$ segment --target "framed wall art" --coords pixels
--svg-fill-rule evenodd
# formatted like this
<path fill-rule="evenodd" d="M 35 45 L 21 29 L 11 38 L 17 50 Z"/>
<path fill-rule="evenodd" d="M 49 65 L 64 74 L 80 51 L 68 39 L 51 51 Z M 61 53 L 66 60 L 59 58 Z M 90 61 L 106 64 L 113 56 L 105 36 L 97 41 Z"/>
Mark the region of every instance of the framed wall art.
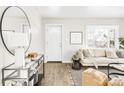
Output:
<path fill-rule="evenodd" d="M 73 45 L 79 45 L 83 43 L 83 32 L 78 32 L 74 31 L 76 32 L 70 32 L 70 44 Z"/>

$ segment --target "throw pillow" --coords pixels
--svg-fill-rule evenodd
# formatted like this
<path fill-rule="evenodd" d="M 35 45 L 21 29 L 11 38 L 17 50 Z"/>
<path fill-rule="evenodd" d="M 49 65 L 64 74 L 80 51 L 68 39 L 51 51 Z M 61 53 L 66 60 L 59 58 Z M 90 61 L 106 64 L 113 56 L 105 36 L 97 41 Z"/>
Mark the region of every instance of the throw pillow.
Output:
<path fill-rule="evenodd" d="M 124 58 L 124 50 L 117 50 L 116 53 L 119 58 Z"/>
<path fill-rule="evenodd" d="M 93 51 L 92 51 L 88 49 L 84 49 L 83 52 L 84 52 L 84 56 L 87 57 L 93 57 Z"/>
<path fill-rule="evenodd" d="M 97 57 L 105 57 L 106 53 L 105 55 L 105 50 L 103 49 L 94 49 L 94 56 Z"/>
<path fill-rule="evenodd" d="M 106 57 L 114 59 L 114 58 L 118 58 L 118 57 L 115 50 L 111 49 L 110 50 L 106 50 Z"/>
<path fill-rule="evenodd" d="M 94 55 L 94 49 L 88 49 L 89 52 L 91 57 L 94 57 L 95 53 Z"/>

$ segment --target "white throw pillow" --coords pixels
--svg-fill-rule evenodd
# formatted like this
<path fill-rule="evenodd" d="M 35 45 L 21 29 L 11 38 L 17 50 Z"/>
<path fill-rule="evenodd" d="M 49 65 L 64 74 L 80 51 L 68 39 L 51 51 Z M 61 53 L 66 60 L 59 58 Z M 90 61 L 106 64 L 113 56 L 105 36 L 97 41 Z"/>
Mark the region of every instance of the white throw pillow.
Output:
<path fill-rule="evenodd" d="M 91 57 L 94 57 L 95 53 L 94 55 L 94 49 L 88 49 L 89 52 Z"/>
<path fill-rule="evenodd" d="M 111 50 L 106 50 L 106 57 L 110 58 L 114 58 L 112 59 L 117 58 L 118 58 L 118 57 L 115 50 L 113 49 L 109 49 Z"/>
<path fill-rule="evenodd" d="M 83 52 L 85 57 L 94 57 L 94 55 L 93 50 L 89 49 L 84 49 Z"/>

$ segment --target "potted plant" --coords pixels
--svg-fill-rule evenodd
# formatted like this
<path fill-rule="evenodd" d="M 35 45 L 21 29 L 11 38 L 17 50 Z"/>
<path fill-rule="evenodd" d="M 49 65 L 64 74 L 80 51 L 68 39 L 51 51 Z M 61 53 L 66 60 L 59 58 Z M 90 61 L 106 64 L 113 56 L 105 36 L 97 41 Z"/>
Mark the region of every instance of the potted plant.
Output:
<path fill-rule="evenodd" d="M 119 44 L 120 42 L 119 47 L 122 49 L 124 49 L 124 37 L 120 37 L 119 40 Z"/>

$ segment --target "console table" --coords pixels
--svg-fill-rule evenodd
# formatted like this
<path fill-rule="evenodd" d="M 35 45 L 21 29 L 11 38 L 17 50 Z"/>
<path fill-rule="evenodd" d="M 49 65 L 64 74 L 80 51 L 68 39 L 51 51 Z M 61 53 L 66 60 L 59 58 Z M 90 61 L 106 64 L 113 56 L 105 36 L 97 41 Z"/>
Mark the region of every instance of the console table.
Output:
<path fill-rule="evenodd" d="M 17 67 L 19 68 L 14 67 L 14 63 L 11 64 L 7 66 L 2 69 L 2 82 L 3 86 L 9 85 L 10 86 L 29 86 L 38 85 L 41 80 L 44 76 L 44 71 L 45 73 L 44 66 L 44 55 L 42 55 L 37 59 L 35 60 L 30 62 L 26 62 L 26 63 L 25 67 Z M 39 70 L 41 66 L 42 64 L 42 73 L 38 73 L 40 72 Z"/>

